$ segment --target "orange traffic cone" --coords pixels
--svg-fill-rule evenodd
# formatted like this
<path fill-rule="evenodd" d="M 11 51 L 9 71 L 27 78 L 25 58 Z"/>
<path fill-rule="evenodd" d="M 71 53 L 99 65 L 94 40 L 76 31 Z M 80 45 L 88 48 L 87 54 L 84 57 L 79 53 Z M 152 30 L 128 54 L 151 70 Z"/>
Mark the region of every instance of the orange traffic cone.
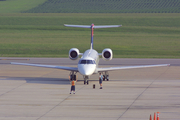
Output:
<path fill-rule="evenodd" d="M 156 120 L 156 113 L 154 113 L 154 120 Z"/>
<path fill-rule="evenodd" d="M 152 120 L 151 114 L 149 120 Z"/>
<path fill-rule="evenodd" d="M 157 120 L 159 120 L 159 113 L 161 112 L 157 112 Z"/>

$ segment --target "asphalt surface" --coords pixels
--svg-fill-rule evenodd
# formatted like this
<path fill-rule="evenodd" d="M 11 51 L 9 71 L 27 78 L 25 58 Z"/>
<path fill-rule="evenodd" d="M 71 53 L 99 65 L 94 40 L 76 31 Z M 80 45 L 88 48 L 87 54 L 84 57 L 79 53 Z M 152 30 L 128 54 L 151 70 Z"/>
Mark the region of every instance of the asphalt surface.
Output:
<path fill-rule="evenodd" d="M 103 81 L 103 89 L 99 89 L 98 78 L 97 74 L 91 76 L 89 85 L 84 85 L 82 76 L 78 73 L 78 81 L 76 84 L 76 94 L 69 94 L 70 88 L 70 83 L 68 79 L 69 72 L 61 70 L 27 66 L 11 65 L 10 62 L 18 62 L 39 64 L 43 64 L 67 66 L 76 66 L 79 61 L 74 61 L 64 58 L 4 58 L 0 57 L 0 64 L 0 120 L 71 120 L 85 120 L 83 119 L 92 120 L 142 120 L 149 119 L 150 113 L 153 117 L 154 112 L 160 112 L 160 120 L 180 120 L 180 59 L 114 59 L 111 61 L 100 61 L 100 67 L 115 66 L 138 65 L 165 64 L 171 64 L 171 66 L 167 67 L 146 68 L 140 69 L 133 69 L 113 71 L 109 72 L 110 76 L 110 81 Z M 93 89 L 93 84 L 95 84 L 95 89 Z"/>

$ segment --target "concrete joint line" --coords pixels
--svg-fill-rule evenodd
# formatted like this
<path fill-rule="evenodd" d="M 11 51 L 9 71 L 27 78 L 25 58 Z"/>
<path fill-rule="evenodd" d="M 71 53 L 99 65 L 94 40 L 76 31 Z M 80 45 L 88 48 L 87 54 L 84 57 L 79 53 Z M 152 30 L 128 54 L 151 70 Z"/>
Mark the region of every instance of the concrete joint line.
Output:
<path fill-rule="evenodd" d="M 27 83 L 24 83 L 20 85 L 6 92 L 1 94 L 0 97 L 16 89 L 24 85 L 25 84 Z"/>
<path fill-rule="evenodd" d="M 158 81 L 158 77 L 159 78 L 168 71 L 169 67 L 165 70 L 165 71 L 156 78 L 147 86 L 143 92 L 138 95 L 138 96 L 132 103 L 125 111 L 121 116 L 120 114 L 120 117 L 116 120 L 119 120 L 131 107 L 136 101 L 137 100 L 138 100 L 141 95 L 153 84 L 157 79 Z"/>
<path fill-rule="evenodd" d="M 61 102 L 62 103 L 70 97 L 72 95 L 68 95 L 65 99 L 64 97 L 64 100 L 59 103 L 52 108 L 44 114 L 35 120 L 38 120 L 42 118 L 44 116 L 50 112 L 58 106 L 60 106 Z M 82 87 L 75 92 L 77 92 L 85 87 L 84 85 L 83 87 Z"/>

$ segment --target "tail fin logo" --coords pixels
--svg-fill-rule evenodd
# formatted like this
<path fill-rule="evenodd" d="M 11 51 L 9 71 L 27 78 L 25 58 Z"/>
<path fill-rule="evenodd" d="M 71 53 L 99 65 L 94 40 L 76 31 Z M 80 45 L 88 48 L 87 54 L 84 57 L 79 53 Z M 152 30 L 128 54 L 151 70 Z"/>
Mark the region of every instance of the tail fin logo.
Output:
<path fill-rule="evenodd" d="M 93 38 L 94 34 L 93 36 L 94 30 L 93 31 L 94 27 L 94 24 L 92 24 L 91 27 L 91 45 L 90 49 L 93 49 Z"/>

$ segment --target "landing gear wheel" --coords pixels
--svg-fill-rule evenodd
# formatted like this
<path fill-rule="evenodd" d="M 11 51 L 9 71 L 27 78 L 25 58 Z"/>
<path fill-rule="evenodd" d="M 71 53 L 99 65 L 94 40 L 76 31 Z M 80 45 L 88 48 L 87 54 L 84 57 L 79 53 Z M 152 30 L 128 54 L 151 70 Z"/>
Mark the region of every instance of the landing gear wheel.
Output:
<path fill-rule="evenodd" d="M 108 74 L 106 78 L 107 80 L 108 82 L 109 80 L 109 76 Z"/>
<path fill-rule="evenodd" d="M 108 82 L 109 80 L 109 72 L 108 74 L 107 70 L 103 76 L 103 81 L 107 80 Z"/>
<path fill-rule="evenodd" d="M 88 80 L 84 80 L 84 85 L 87 84 L 88 86 L 89 82 Z"/>
<path fill-rule="evenodd" d="M 104 74 L 103 76 L 103 81 L 105 81 L 105 77 L 106 78 Z"/>
<path fill-rule="evenodd" d="M 84 85 L 87 84 L 88 86 L 89 83 L 88 78 L 89 80 L 89 76 L 83 76 L 84 80 Z"/>

